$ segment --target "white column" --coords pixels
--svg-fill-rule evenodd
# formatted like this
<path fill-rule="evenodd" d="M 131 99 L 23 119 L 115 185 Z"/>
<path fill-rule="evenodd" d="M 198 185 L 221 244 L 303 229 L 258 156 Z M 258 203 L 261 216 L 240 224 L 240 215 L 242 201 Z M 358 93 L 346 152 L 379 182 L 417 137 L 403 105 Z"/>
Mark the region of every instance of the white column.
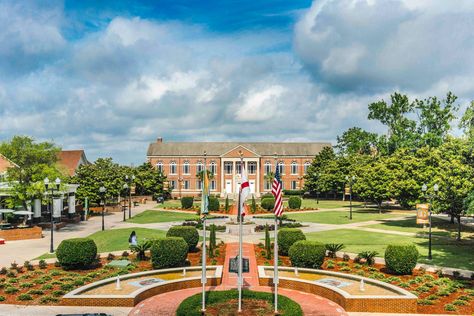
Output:
<path fill-rule="evenodd" d="M 256 177 L 257 175 L 256 182 L 256 196 L 259 197 L 261 195 L 260 190 L 260 159 L 257 159 L 257 166 Z"/>
<path fill-rule="evenodd" d="M 68 200 L 68 207 L 69 205 L 68 212 L 70 214 L 74 214 L 76 212 L 75 201 L 75 195 L 73 194 L 74 195 L 69 195 Z"/>
<path fill-rule="evenodd" d="M 36 199 L 35 198 L 33 207 L 34 211 L 34 218 L 40 218 L 41 216 L 41 201 L 40 199 Z"/>
<path fill-rule="evenodd" d="M 53 217 L 55 218 L 59 218 L 61 215 L 61 199 L 59 198 L 54 198 L 53 201 Z"/>
<path fill-rule="evenodd" d="M 221 165 L 220 171 L 221 175 L 221 196 L 224 197 L 225 195 L 225 190 L 224 169 L 224 162 L 222 158 L 219 160 L 221 161 L 220 165 Z"/>

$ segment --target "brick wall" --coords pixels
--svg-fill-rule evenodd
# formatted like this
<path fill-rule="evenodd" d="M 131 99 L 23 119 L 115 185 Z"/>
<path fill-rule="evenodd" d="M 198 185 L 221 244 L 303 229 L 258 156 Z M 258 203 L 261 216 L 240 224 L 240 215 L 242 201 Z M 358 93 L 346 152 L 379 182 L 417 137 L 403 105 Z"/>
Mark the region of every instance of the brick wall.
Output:
<path fill-rule="evenodd" d="M 36 227 L 19 229 L 0 230 L 0 238 L 4 239 L 7 241 L 20 240 L 33 239 L 37 239 L 42 238 L 42 228 L 37 226 L 34 226 Z"/>

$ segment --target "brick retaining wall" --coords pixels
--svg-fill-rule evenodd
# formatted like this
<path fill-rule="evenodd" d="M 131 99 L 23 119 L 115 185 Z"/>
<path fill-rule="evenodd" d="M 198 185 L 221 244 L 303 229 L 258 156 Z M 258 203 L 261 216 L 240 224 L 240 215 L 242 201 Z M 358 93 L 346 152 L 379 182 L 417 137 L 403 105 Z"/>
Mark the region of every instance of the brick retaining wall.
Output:
<path fill-rule="evenodd" d="M 0 230 L 0 238 L 4 239 L 7 241 L 20 240 L 33 239 L 37 239 L 42 238 L 42 228 L 37 226 L 33 226 L 35 227 L 28 228 L 16 229 Z"/>

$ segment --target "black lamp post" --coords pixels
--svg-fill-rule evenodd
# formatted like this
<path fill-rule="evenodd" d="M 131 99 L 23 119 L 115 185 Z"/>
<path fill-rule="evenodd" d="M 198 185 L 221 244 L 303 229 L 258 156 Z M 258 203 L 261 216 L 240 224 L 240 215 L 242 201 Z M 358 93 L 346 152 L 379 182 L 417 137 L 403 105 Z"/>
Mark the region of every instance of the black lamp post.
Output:
<path fill-rule="evenodd" d="M 130 177 L 127 175 L 125 175 L 125 180 L 127 184 L 128 182 L 129 204 L 129 220 L 132 216 L 131 215 L 132 202 L 131 201 L 131 191 L 133 182 L 135 179 L 135 175 L 133 175 Z"/>
<path fill-rule="evenodd" d="M 126 219 L 126 200 L 124 197 L 123 202 L 123 206 L 122 204 L 123 212 L 123 220 L 125 223 Z M 127 183 L 126 182 L 123 186 L 124 194 L 125 192 L 124 196 L 127 195 L 128 195 L 128 190 L 129 188 Z"/>
<path fill-rule="evenodd" d="M 99 189 L 99 194 L 101 198 L 102 204 L 102 231 L 106 230 L 105 229 L 104 215 L 105 211 L 105 198 L 106 188 L 103 186 L 102 185 Z"/>
<path fill-rule="evenodd" d="M 346 176 L 346 182 L 349 181 L 350 189 L 350 215 L 349 219 L 352 220 L 352 186 L 354 182 L 356 177 L 354 176 L 350 177 Z"/>
<path fill-rule="evenodd" d="M 60 187 L 61 179 L 57 178 L 56 177 L 55 184 L 50 184 L 50 180 L 46 177 L 44 180 L 45 187 L 47 194 L 49 189 L 51 192 L 51 202 L 50 204 L 48 200 L 48 206 L 50 214 L 51 225 L 50 238 L 50 253 L 54 253 L 54 227 L 53 206 L 54 191 L 59 191 Z"/>
<path fill-rule="evenodd" d="M 318 173 L 318 177 L 317 180 L 318 178 L 317 183 L 318 181 L 317 186 L 317 193 L 316 191 L 317 197 L 317 204 L 319 204 L 319 193 L 320 195 L 319 185 L 321 174 L 322 173 Z"/>
<path fill-rule="evenodd" d="M 439 190 L 439 186 L 436 183 L 433 187 L 434 194 L 426 194 L 427 190 L 427 185 L 423 183 L 422 190 L 425 195 L 425 197 L 429 199 L 429 203 L 428 207 L 429 213 L 429 245 L 428 260 L 432 260 L 432 207 L 431 207 L 433 199 L 437 194 Z"/>

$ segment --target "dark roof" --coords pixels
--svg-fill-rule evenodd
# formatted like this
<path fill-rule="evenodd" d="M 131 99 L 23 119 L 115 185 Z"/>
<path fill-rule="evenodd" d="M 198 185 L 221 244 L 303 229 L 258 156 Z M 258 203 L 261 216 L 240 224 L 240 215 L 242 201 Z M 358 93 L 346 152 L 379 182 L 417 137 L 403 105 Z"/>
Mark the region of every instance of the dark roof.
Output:
<path fill-rule="evenodd" d="M 208 156 L 220 156 L 240 146 L 241 146 L 261 156 L 273 156 L 275 153 L 280 156 L 313 156 L 319 153 L 325 147 L 331 147 L 332 145 L 326 142 L 280 142 L 276 143 L 270 142 L 156 142 L 149 145 L 147 153 L 148 156 L 202 156 L 205 150 Z"/>

